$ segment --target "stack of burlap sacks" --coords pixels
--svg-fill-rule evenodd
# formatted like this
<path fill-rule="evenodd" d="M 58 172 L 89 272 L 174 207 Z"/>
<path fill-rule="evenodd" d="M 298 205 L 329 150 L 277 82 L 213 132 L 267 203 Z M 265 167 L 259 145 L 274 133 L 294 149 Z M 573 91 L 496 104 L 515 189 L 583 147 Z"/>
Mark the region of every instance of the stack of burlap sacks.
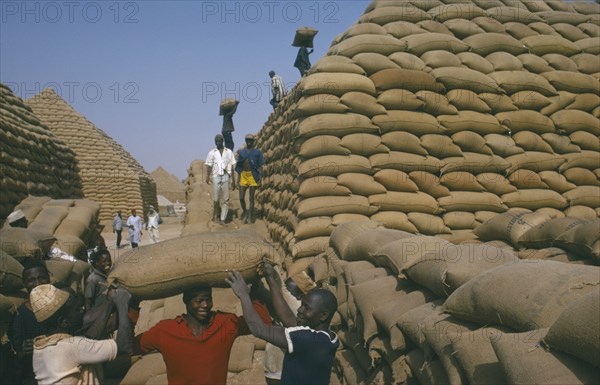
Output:
<path fill-rule="evenodd" d="M 35 114 L 44 122 L 55 135 L 63 140 L 75 153 L 84 196 L 100 204 L 99 220 L 104 222 L 111 221 L 117 211 L 121 210 L 125 213 L 134 208 L 140 213 L 146 212 L 149 205 L 157 206 L 156 185 L 150 176 L 136 160 L 120 145 L 104 132 L 76 111 L 64 100 L 51 89 L 45 89 L 39 94 L 25 101 L 31 107 Z"/>
<path fill-rule="evenodd" d="M 374 1 L 357 23 L 335 39 L 326 57 L 320 59 L 274 112 L 259 133 L 258 147 L 266 154 L 264 185 L 257 196 L 264 210 L 271 236 L 296 260 L 320 254 L 327 247 L 329 235 L 339 223 L 370 218 L 391 228 L 426 235 L 438 235 L 456 241 L 475 238 L 471 231 L 490 218 L 512 208 L 524 208 L 553 217 L 596 218 L 600 212 L 600 96 L 600 16 L 598 4 L 557 1 L 508 1 L 460 2 Z"/>
<path fill-rule="evenodd" d="M 1 343 L 7 343 L 6 330 L 18 306 L 26 300 L 27 294 L 23 287 L 22 277 L 23 263 L 27 260 L 45 258 L 53 247 L 59 247 L 64 253 L 79 258 L 75 261 L 59 258 L 52 258 L 44 261 L 49 271 L 52 283 L 71 287 L 76 293 L 83 293 L 83 285 L 91 267 L 87 262 L 86 245 L 90 242 L 97 245 L 103 243 L 98 226 L 99 205 L 95 202 L 83 199 L 52 199 L 48 197 L 39 197 L 29 196 L 14 207 L 23 211 L 29 223 L 28 228 L 12 228 L 7 225 L 0 231 L 0 323 L 2 327 L 0 334 Z"/>
<path fill-rule="evenodd" d="M 52 242 L 47 242 L 49 238 L 55 239 L 56 245 L 64 252 L 79 259 L 87 261 L 87 253 L 86 249 L 88 245 L 99 246 L 104 246 L 104 241 L 100 234 L 102 229 L 98 225 L 98 216 L 100 205 L 93 201 L 85 199 L 52 199 L 48 197 L 41 197 L 29 196 L 14 207 L 23 211 L 28 223 L 27 229 L 12 228 L 6 223 L 1 233 L 2 249 L 15 257 L 24 258 L 30 257 L 35 258 L 45 258 L 47 253 L 50 249 Z"/>
<path fill-rule="evenodd" d="M 157 194 L 163 196 L 173 203 L 179 202 L 184 204 L 186 200 L 185 186 L 176 176 L 170 173 L 160 166 L 150 173 L 156 184 L 156 188 Z"/>
<path fill-rule="evenodd" d="M 63 140 L 54 135 L 36 116 L 28 106 L 5 85 L 0 84 L 0 163 L 2 171 L 0 178 L 0 221 L 4 221 L 13 210 L 14 206 L 28 195 L 46 195 L 56 198 L 77 198 L 82 196 L 81 183 L 77 170 L 75 155 Z"/>
<path fill-rule="evenodd" d="M 213 218 L 213 207 L 212 192 L 213 186 L 206 183 L 206 168 L 203 160 L 193 160 L 188 169 L 188 176 L 185 181 L 187 201 L 187 210 L 182 236 L 206 231 L 211 228 L 211 222 Z M 229 209 L 228 220 L 236 217 L 240 215 L 240 205 L 237 190 L 229 190 Z"/>
<path fill-rule="evenodd" d="M 600 267 L 543 260 L 519 260 L 516 251 L 502 243 L 494 242 L 455 245 L 438 237 L 418 236 L 398 230 L 386 229 L 374 221 L 348 223 L 338 226 L 330 238 L 331 245 L 326 252 L 314 259 L 310 267 L 317 281 L 337 295 L 339 306 L 334 325 L 342 344 L 336 356 L 336 370 L 346 384 L 534 384 L 598 384 L 600 360 L 598 332 L 600 325 Z M 530 226 L 523 234 L 533 231 L 528 240 L 558 230 L 565 225 L 555 221 L 551 226 Z M 571 251 L 576 243 L 585 257 L 591 257 L 589 246 L 580 238 L 568 246 Z M 596 248 L 593 254 L 596 259 L 600 256 L 598 233 L 600 222 L 596 220 Z"/>

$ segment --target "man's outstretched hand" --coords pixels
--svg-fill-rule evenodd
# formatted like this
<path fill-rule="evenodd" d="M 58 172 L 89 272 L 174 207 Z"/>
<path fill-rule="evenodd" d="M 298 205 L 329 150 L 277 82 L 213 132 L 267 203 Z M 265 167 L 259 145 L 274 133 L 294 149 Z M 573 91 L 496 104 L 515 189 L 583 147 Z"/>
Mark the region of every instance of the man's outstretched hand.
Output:
<path fill-rule="evenodd" d="M 262 266 L 262 274 L 266 279 L 275 277 L 276 273 L 271 262 L 267 257 L 263 257 Z"/>
<path fill-rule="evenodd" d="M 229 278 L 224 280 L 229 284 L 233 291 L 235 295 L 239 298 L 241 298 L 245 296 L 249 296 L 249 290 L 247 285 L 244 279 L 241 274 L 237 271 L 233 271 L 229 273 Z"/>

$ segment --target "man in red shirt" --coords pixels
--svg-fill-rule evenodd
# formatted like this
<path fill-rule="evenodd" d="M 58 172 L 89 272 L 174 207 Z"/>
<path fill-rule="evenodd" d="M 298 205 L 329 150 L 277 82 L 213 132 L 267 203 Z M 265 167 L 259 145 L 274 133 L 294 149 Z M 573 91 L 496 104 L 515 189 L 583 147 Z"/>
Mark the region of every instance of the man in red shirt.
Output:
<path fill-rule="evenodd" d="M 167 368 L 167 376 L 169 385 L 226 385 L 228 362 L 232 346 L 236 337 L 250 334 L 250 330 L 243 318 L 231 313 L 219 312 L 212 312 L 212 291 L 210 287 L 199 287 L 185 292 L 183 298 L 187 313 L 174 319 L 162 321 L 146 332 L 137 337 L 140 352 L 147 353 L 156 350 L 161 352 Z M 263 322 L 270 325 L 271 321 L 266 306 L 256 300 L 251 303 Z"/>

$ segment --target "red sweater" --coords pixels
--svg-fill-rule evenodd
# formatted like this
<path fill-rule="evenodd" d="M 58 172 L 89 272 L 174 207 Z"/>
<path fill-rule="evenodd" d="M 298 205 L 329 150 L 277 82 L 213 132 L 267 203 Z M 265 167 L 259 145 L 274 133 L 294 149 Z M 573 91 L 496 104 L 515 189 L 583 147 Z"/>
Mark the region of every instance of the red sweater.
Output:
<path fill-rule="evenodd" d="M 185 315 L 169 320 L 163 320 L 148 331 L 141 335 L 140 344 L 141 350 L 145 353 L 155 350 L 160 351 L 166 364 L 169 385 L 226 385 L 228 364 L 231 348 L 236 337 L 251 333 L 243 318 L 231 313 L 214 312 L 208 327 L 202 335 L 195 337 L 185 322 Z M 271 324 L 271 320 L 265 305 L 258 301 L 254 301 L 253 304 L 264 323 Z"/>

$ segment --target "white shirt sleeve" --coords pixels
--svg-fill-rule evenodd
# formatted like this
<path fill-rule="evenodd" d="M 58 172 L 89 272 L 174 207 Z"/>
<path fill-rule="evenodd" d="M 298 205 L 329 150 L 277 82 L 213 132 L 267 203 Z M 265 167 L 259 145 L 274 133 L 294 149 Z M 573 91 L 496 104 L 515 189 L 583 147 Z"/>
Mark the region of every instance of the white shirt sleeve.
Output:
<path fill-rule="evenodd" d="M 214 157 L 212 149 L 211 151 L 210 150 L 205 161 L 205 165 L 208 166 L 212 167 L 214 164 Z"/>
<path fill-rule="evenodd" d="M 117 355 L 117 345 L 115 341 L 111 339 L 103 340 L 93 340 L 81 337 L 75 342 L 77 345 L 78 362 L 81 364 L 91 364 L 104 362 L 114 360 Z"/>

